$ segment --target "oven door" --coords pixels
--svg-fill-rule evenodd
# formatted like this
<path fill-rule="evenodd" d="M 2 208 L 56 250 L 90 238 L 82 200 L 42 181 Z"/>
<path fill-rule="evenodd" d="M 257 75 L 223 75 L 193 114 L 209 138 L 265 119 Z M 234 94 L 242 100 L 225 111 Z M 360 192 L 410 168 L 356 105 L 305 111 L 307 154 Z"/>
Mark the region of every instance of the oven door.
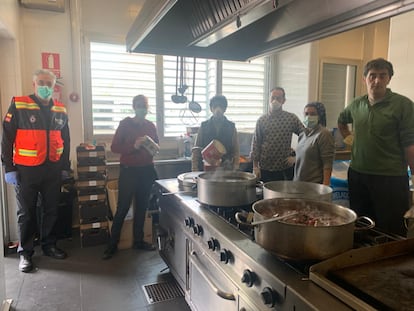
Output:
<path fill-rule="evenodd" d="M 186 241 L 186 237 L 184 233 L 183 222 L 176 213 L 179 208 L 175 202 L 171 200 L 165 200 L 160 201 L 160 208 L 161 210 L 159 218 L 158 239 L 158 243 L 159 253 L 161 257 L 169 267 L 171 272 L 174 276 L 179 284 L 184 290 L 186 287 L 186 256 L 187 252 Z"/>
<path fill-rule="evenodd" d="M 210 257 L 207 255 L 193 242 L 190 247 L 189 262 L 189 288 L 190 292 L 188 301 L 193 310 L 202 311 L 220 310 L 233 311 L 238 311 L 238 289 L 232 281 L 228 278 L 224 274 Z"/>

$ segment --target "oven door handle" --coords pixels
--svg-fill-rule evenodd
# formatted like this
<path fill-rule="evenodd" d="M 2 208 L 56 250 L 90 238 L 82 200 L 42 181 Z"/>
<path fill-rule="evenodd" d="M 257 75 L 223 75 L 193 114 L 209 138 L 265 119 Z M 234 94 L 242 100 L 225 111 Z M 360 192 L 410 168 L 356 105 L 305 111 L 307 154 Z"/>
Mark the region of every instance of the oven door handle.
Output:
<path fill-rule="evenodd" d="M 218 296 L 226 300 L 236 300 L 235 296 L 231 293 L 228 293 L 220 289 L 215 285 L 213 280 L 204 272 L 201 266 L 201 262 L 200 261 L 200 265 L 193 260 L 191 260 L 193 265 L 197 268 L 200 274 L 204 277 L 208 284 L 211 288 L 216 294 Z M 191 253 L 192 256 L 199 261 L 197 257 L 197 253 L 193 250 Z"/>

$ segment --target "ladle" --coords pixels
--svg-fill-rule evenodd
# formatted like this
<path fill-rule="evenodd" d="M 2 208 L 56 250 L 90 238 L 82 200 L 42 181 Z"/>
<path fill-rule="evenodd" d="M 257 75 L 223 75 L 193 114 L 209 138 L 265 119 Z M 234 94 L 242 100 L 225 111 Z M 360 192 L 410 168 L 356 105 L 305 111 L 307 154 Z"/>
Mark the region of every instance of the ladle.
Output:
<path fill-rule="evenodd" d="M 283 219 L 288 218 L 297 214 L 299 213 L 296 211 L 285 215 L 275 217 L 274 215 L 272 218 L 268 218 L 266 219 L 253 222 L 250 224 L 253 226 L 261 224 L 268 223 L 276 221 Z"/>
<path fill-rule="evenodd" d="M 166 196 L 180 194 L 194 193 L 194 191 L 193 191 L 187 190 L 189 191 L 184 191 L 170 192 L 162 193 L 162 196 Z"/>
<path fill-rule="evenodd" d="M 194 101 L 195 88 L 195 84 L 196 66 L 196 58 L 194 58 L 193 61 L 193 72 L 192 91 L 192 98 L 190 102 L 189 101 L 189 106 L 188 106 L 191 112 L 197 113 L 201 112 L 202 108 L 200 104 L 198 102 Z"/>
<path fill-rule="evenodd" d="M 175 103 L 184 103 L 187 101 L 187 97 L 184 94 L 188 87 L 184 82 L 184 57 L 180 56 L 182 57 L 177 56 L 176 63 L 176 90 L 175 94 L 171 96 L 171 100 Z M 179 91 L 180 95 L 177 95 Z"/>
<path fill-rule="evenodd" d="M 176 64 L 176 81 L 175 94 L 171 96 L 171 98 L 174 103 L 178 103 L 180 102 L 180 98 L 178 94 L 178 83 L 179 67 L 179 58 L 177 55 Z"/>

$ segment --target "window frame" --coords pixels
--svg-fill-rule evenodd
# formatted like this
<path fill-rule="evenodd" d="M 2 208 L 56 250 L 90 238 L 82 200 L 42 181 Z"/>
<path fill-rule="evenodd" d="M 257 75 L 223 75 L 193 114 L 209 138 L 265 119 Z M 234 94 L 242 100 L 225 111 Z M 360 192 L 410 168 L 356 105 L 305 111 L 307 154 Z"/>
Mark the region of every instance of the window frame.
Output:
<path fill-rule="evenodd" d="M 95 141 L 108 143 L 112 142 L 113 134 L 105 134 L 93 135 L 93 129 L 92 81 L 91 78 L 91 59 L 90 48 L 91 42 L 103 43 L 119 45 L 124 45 L 124 39 L 116 36 L 110 37 L 93 34 L 84 37 L 82 48 L 82 75 L 84 79 L 82 82 L 83 115 L 84 137 L 84 141 Z M 155 73 L 156 77 L 155 88 L 155 103 L 151 103 L 155 109 L 157 129 L 160 139 L 165 145 L 167 149 L 173 148 L 177 141 L 177 137 L 164 136 L 164 123 L 165 119 L 164 112 L 165 105 L 164 100 L 163 65 L 163 55 L 155 55 Z M 223 67 L 222 60 L 210 60 L 216 62 L 215 94 L 221 94 L 222 86 L 222 69 Z M 269 90 L 268 79 L 269 71 L 268 67 L 269 61 L 267 57 L 266 62 L 266 70 L 264 80 L 265 80 L 263 104 L 262 108 L 263 112 L 266 110 Z"/>

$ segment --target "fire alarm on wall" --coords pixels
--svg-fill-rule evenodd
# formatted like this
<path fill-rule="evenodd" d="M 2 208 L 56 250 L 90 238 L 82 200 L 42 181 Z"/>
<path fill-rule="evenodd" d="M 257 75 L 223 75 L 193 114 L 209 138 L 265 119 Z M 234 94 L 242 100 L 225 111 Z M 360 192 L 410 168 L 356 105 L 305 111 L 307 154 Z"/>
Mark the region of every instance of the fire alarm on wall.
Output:
<path fill-rule="evenodd" d="M 79 101 L 79 97 L 78 93 L 74 92 L 73 92 L 69 95 L 69 99 L 73 102 L 77 102 Z"/>

